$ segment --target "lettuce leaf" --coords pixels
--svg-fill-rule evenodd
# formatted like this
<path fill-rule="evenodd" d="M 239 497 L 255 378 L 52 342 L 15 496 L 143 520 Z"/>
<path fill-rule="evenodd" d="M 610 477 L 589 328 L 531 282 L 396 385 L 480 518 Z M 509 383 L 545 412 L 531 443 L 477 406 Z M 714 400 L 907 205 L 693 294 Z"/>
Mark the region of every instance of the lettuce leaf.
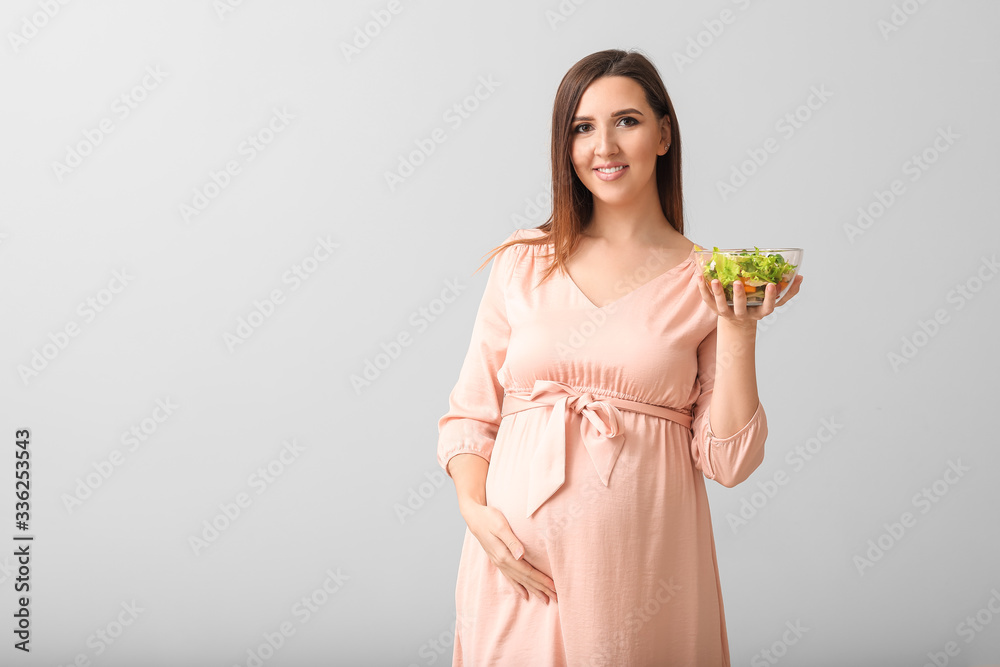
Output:
<path fill-rule="evenodd" d="M 724 286 L 731 283 L 736 280 L 740 273 L 740 265 L 735 261 L 723 254 L 718 254 L 718 248 L 714 246 L 713 259 L 715 263 L 715 269 L 716 275 L 712 277 L 717 277 Z"/>
<path fill-rule="evenodd" d="M 742 277 L 753 280 L 760 280 L 772 283 L 777 283 L 781 281 L 784 275 L 794 270 L 796 266 L 789 263 L 778 253 L 767 255 L 761 254 L 759 248 L 755 246 L 753 252 L 742 252 L 731 257 L 719 252 L 718 246 L 713 246 L 712 260 L 705 265 L 704 274 L 708 280 L 719 279 L 724 288 L 731 286 L 733 282 Z"/>

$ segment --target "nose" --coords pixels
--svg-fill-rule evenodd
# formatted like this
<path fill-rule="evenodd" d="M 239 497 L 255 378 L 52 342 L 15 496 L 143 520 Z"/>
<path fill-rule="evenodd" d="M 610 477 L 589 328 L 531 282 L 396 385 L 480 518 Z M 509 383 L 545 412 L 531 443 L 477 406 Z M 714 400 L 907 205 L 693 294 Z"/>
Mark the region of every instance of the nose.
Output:
<path fill-rule="evenodd" d="M 606 126 L 595 132 L 595 137 L 596 141 L 595 148 L 595 155 L 602 157 L 607 157 L 617 153 L 617 145 L 614 134 L 613 128 Z"/>

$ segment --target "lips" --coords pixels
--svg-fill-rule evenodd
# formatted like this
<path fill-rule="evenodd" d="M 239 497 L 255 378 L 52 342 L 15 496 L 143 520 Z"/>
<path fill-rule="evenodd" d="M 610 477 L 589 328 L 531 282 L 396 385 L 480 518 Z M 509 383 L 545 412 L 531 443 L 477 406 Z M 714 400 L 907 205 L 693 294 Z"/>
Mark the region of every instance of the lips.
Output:
<path fill-rule="evenodd" d="M 623 177 L 626 174 L 629 167 L 623 163 L 611 163 L 606 165 L 602 165 L 594 169 L 594 171 L 598 178 L 603 181 L 613 181 Z"/>

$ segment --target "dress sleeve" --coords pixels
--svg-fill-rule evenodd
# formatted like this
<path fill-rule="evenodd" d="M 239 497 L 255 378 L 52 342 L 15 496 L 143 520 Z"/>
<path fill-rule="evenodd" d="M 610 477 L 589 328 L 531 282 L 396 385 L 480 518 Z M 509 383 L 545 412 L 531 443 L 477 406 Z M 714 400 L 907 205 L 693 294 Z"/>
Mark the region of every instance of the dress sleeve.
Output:
<path fill-rule="evenodd" d="M 714 480 L 726 487 L 733 487 L 747 479 L 763 461 L 765 441 L 768 433 L 765 411 L 760 401 L 751 419 L 737 432 L 728 438 L 718 438 L 712 433 L 710 425 L 710 410 L 716 371 L 717 329 L 713 328 L 699 345 L 697 353 L 698 359 L 698 380 L 701 390 L 694 407 L 692 430 L 691 453 L 697 470 L 701 470 L 706 478 Z"/>
<path fill-rule="evenodd" d="M 505 289 L 510 277 L 509 258 L 519 246 L 510 246 L 494 257 L 473 328 L 470 344 L 457 381 L 449 397 L 449 410 L 438 421 L 439 438 L 437 448 L 437 461 L 449 476 L 448 463 L 456 454 L 467 453 L 476 454 L 489 461 L 500 423 L 504 390 L 498 379 L 498 372 L 505 359 L 510 335 L 510 329 L 505 306 Z"/>

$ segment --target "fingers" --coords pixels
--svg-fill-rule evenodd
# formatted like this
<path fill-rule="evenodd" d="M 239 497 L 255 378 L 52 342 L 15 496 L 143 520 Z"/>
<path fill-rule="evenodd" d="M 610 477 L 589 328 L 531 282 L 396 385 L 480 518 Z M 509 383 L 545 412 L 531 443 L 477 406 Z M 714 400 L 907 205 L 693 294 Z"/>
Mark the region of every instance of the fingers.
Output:
<path fill-rule="evenodd" d="M 510 569 L 500 568 L 504 574 L 516 581 L 530 592 L 537 596 L 539 600 L 547 604 L 551 601 L 558 601 L 552 580 L 523 560 L 509 563 Z"/>
<path fill-rule="evenodd" d="M 701 294 L 703 299 L 707 305 L 711 306 L 714 300 L 714 298 L 712 294 L 709 290 L 706 280 L 702 279 L 697 281 L 699 290 Z"/>
<path fill-rule="evenodd" d="M 518 596 L 526 601 L 529 599 L 529 595 L 525 587 L 510 578 L 505 575 L 505 579 Z"/>
<path fill-rule="evenodd" d="M 505 543 L 515 560 L 520 560 L 524 553 L 524 548 L 514 536 L 511 532 L 511 538 L 506 541 Z"/>
<path fill-rule="evenodd" d="M 770 283 L 765 286 L 764 302 L 759 306 L 755 306 L 751 309 L 747 306 L 745 290 L 742 282 L 738 280 L 733 283 L 733 306 L 728 305 L 724 290 L 719 279 L 713 279 L 710 286 L 703 280 L 698 281 L 698 288 L 704 301 L 722 317 L 739 318 L 758 320 L 770 314 L 777 307 L 782 305 L 798 293 L 803 277 L 800 273 L 794 279 L 786 294 L 777 301 L 777 285 Z"/>
<path fill-rule="evenodd" d="M 789 296 L 796 294 L 799 290 L 804 277 L 800 273 L 794 279 L 788 295 Z"/>
<path fill-rule="evenodd" d="M 534 594 L 542 601 L 547 604 L 552 600 L 557 600 L 554 583 L 551 579 L 535 568 L 523 558 L 519 559 L 514 559 L 512 554 L 506 553 L 500 548 L 500 555 L 494 563 L 505 576 L 526 590 L 524 596 L 526 600 L 529 593 Z"/>
<path fill-rule="evenodd" d="M 773 311 L 778 292 L 777 285 L 773 283 L 768 283 L 765 287 L 765 293 L 763 303 L 757 307 L 758 312 L 756 314 L 758 319 L 765 317 Z"/>
<path fill-rule="evenodd" d="M 517 539 L 503 514 L 497 510 L 495 514 L 496 518 L 496 522 L 492 528 L 492 532 L 497 538 L 503 542 L 516 561 L 523 556 L 524 550 L 523 546 Z"/>
<path fill-rule="evenodd" d="M 706 305 L 718 314 L 718 304 L 714 290 L 705 280 L 699 280 L 699 290 Z"/>
<path fill-rule="evenodd" d="M 486 550 L 494 564 L 512 584 L 519 596 L 527 600 L 530 592 L 534 594 L 547 605 L 551 599 L 556 599 L 554 585 L 551 579 L 533 567 L 523 559 L 525 549 L 516 537 L 503 514 L 494 508 L 490 531 L 486 538 L 489 546 Z"/>
<path fill-rule="evenodd" d="M 529 575 L 537 588 L 539 590 L 551 599 L 557 601 L 557 595 L 555 589 L 554 583 L 551 578 L 538 570 L 532 567 Z"/>
<path fill-rule="evenodd" d="M 729 308 L 721 282 L 717 279 L 712 279 L 712 291 L 717 311 L 721 314 L 728 312 Z"/>
<path fill-rule="evenodd" d="M 734 314 L 739 318 L 744 318 L 747 314 L 747 307 L 745 289 L 744 285 L 740 280 L 736 280 L 733 284 L 733 308 Z"/>
<path fill-rule="evenodd" d="M 781 300 L 777 302 L 776 306 L 781 306 L 796 294 L 798 293 L 803 277 L 800 273 L 794 278 L 791 286 Z"/>

